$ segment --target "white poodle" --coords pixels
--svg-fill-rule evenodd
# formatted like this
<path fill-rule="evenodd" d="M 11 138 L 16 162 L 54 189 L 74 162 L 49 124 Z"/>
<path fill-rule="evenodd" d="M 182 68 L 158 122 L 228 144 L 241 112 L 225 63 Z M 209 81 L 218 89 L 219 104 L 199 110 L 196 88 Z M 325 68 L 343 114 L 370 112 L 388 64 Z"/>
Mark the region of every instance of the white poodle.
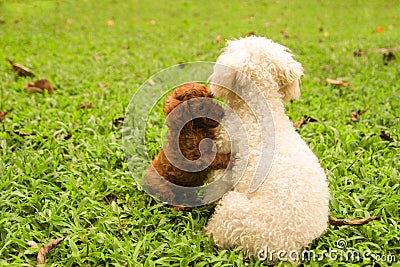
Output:
<path fill-rule="evenodd" d="M 304 72 L 301 64 L 293 59 L 289 49 L 266 38 L 252 36 L 229 42 L 223 53 L 219 57 L 210 80 L 210 88 L 214 95 L 223 99 L 228 106 L 241 118 L 248 135 L 249 160 L 239 181 L 233 190 L 225 194 L 218 204 L 206 228 L 206 233 L 212 236 L 216 244 L 223 249 L 237 247 L 243 250 L 246 256 L 263 259 L 271 262 L 280 259 L 294 261 L 301 257 L 301 250 L 322 234 L 327 227 L 329 210 L 328 205 L 330 196 L 325 174 L 317 158 L 295 130 L 292 123 L 285 113 L 284 102 L 293 99 L 298 99 L 300 94 L 299 81 Z M 269 107 L 271 116 L 265 118 L 274 124 L 275 143 L 274 157 L 268 173 L 264 173 L 264 182 L 254 191 L 250 190 L 254 174 L 259 166 L 267 165 L 269 162 L 263 162 L 262 131 L 259 125 L 259 121 L 254 114 L 258 109 L 261 101 L 265 101 Z M 219 134 L 218 149 L 222 152 L 229 152 L 231 144 L 227 133 L 222 129 Z M 251 87 L 251 83 L 255 84 L 262 96 L 246 95 L 247 90 Z M 241 164 L 242 153 L 238 151 L 236 165 Z M 220 173 L 214 172 L 213 180 L 217 179 Z M 218 67 L 218 63 L 229 68 Z M 234 88 L 233 92 L 226 88 Z"/>

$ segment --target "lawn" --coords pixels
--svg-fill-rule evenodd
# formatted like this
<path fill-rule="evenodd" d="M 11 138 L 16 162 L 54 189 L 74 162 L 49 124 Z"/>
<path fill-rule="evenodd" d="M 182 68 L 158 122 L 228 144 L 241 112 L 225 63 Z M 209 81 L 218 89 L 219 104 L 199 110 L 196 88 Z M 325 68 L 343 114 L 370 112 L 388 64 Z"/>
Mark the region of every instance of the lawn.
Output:
<path fill-rule="evenodd" d="M 40 246 L 60 237 L 66 238 L 49 252 L 46 263 L 50 266 L 264 266 L 262 262 L 246 259 L 239 250 L 219 250 L 202 231 L 213 210 L 211 206 L 190 209 L 187 213 L 177 212 L 155 200 L 139 189 L 126 164 L 122 146 L 122 126 L 117 120 L 123 116 L 133 94 L 149 77 L 165 68 L 184 62 L 216 60 L 227 39 L 238 38 L 252 32 L 272 39 L 291 48 L 306 70 L 301 85 L 301 100 L 287 105 L 288 116 L 295 122 L 306 114 L 319 120 L 300 126 L 299 132 L 319 158 L 328 176 L 331 193 L 330 212 L 335 217 L 353 219 L 381 215 L 380 219 L 363 226 L 331 227 L 309 247 L 317 253 L 337 249 L 345 241 L 347 246 L 341 250 L 369 251 L 372 255 L 361 262 L 325 257 L 304 262 L 305 266 L 400 266 L 400 243 L 400 170 L 400 53 L 395 49 L 395 60 L 384 59 L 381 49 L 400 47 L 400 1 L 170 1 L 112 0 L 60 1 L 0 0 L 0 110 L 8 113 L 0 123 L 0 266 L 35 266 L 38 249 L 31 247 L 26 243 L 33 240 Z M 55 93 L 34 94 L 24 89 L 25 84 L 44 77 L 54 85 Z M 37 77 L 17 77 L 6 58 L 30 68 Z M 162 131 L 159 124 L 155 123 L 149 130 L 155 137 Z M 346 81 L 349 86 L 326 83 L 327 78 Z M 351 113 L 358 110 L 367 111 L 352 121 Z"/>

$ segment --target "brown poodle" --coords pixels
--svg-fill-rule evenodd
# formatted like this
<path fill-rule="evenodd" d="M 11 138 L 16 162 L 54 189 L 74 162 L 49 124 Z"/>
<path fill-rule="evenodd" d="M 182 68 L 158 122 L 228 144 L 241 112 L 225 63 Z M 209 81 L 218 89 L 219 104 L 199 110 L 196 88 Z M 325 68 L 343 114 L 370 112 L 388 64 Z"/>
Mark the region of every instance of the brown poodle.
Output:
<path fill-rule="evenodd" d="M 201 141 L 207 138 L 214 139 L 219 123 L 224 115 L 223 108 L 214 102 L 212 93 L 203 85 L 196 83 L 185 83 L 174 90 L 171 94 L 167 96 L 163 110 L 168 119 L 166 121 L 169 128 L 167 139 L 161 151 L 148 168 L 145 178 L 145 184 L 149 192 L 153 195 L 159 197 L 164 201 L 172 201 L 178 192 L 174 191 L 165 180 L 177 185 L 188 187 L 195 187 L 203 185 L 210 170 L 223 169 L 228 167 L 231 154 L 214 153 L 212 142 Z"/>

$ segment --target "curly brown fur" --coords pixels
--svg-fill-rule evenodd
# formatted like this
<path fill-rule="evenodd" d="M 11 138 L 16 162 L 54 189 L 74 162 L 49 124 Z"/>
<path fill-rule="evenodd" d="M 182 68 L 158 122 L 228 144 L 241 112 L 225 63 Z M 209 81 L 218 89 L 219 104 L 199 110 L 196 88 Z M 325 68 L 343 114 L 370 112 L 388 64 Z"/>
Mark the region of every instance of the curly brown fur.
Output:
<path fill-rule="evenodd" d="M 164 200 L 173 200 L 176 194 L 165 180 L 180 186 L 191 187 L 199 186 L 203 185 L 209 172 L 216 169 L 224 169 L 228 167 L 230 160 L 230 154 L 216 153 L 215 157 L 212 161 L 213 152 L 212 145 L 202 146 L 200 151 L 200 143 L 204 138 L 214 139 L 219 123 L 215 120 L 209 118 L 211 117 L 220 121 L 224 114 L 223 108 L 212 101 L 213 95 L 205 86 L 197 83 L 186 83 L 175 89 L 166 99 L 163 110 L 167 118 L 167 124 L 169 128 L 169 132 L 167 136 L 167 140 L 158 156 L 153 160 L 147 171 L 145 178 L 145 183 L 152 194 L 160 197 Z M 193 168 L 202 169 L 202 171 L 190 172 L 182 170 L 170 163 L 179 161 L 181 154 L 193 164 Z M 201 117 L 195 117 L 191 114 L 201 114 Z M 173 149 L 179 146 L 180 152 Z M 172 112 L 178 105 L 177 112 Z M 212 162 L 207 168 L 207 162 Z"/>

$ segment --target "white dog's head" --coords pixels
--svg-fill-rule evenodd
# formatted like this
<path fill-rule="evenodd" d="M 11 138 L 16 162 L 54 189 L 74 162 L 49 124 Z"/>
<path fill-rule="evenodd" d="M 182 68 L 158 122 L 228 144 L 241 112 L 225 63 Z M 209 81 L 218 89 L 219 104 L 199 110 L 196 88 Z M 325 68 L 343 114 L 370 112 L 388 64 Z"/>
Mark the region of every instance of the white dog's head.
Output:
<path fill-rule="evenodd" d="M 299 98 L 300 94 L 299 84 L 300 78 L 303 74 L 303 66 L 293 58 L 289 49 L 264 37 L 251 36 L 237 40 L 229 41 L 223 52 L 219 57 L 215 66 L 214 71 L 210 79 L 211 84 L 210 88 L 216 96 L 226 99 L 233 97 L 232 92 L 220 86 L 213 85 L 213 83 L 223 85 L 228 88 L 238 88 L 243 91 L 249 84 L 249 79 L 263 91 L 268 91 L 266 95 L 278 95 L 272 92 L 277 92 L 283 101 L 287 101 Z"/>

